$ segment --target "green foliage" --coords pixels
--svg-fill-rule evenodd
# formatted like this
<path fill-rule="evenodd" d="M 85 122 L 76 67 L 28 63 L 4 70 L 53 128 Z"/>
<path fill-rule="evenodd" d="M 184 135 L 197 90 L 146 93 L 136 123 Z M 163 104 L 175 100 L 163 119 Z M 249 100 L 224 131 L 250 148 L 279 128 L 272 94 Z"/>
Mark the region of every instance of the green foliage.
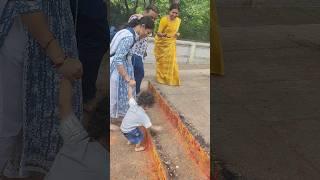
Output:
<path fill-rule="evenodd" d="M 182 21 L 180 28 L 181 38 L 179 39 L 205 42 L 209 42 L 210 26 L 210 0 L 180 0 L 180 17 Z M 130 16 L 135 13 L 142 13 L 144 9 L 150 2 L 154 2 L 159 9 L 160 13 L 160 17 L 167 15 L 170 4 L 169 5 L 169 0 L 153 0 L 155 1 L 147 0 L 111 0 L 110 9 L 110 15 L 111 20 L 110 24 L 118 26 L 118 25 L 125 24 Z M 157 30 L 160 18 L 157 19 L 156 26 Z M 126 6 L 126 1 L 129 6 Z"/>

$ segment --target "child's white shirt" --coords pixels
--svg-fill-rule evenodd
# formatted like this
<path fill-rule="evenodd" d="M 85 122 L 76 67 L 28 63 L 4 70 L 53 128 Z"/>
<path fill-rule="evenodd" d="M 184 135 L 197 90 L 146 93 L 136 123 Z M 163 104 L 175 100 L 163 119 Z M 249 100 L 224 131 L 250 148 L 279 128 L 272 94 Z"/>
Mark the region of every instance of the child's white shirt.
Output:
<path fill-rule="evenodd" d="M 107 150 L 99 143 L 95 141 L 90 141 L 88 134 L 76 116 L 72 113 L 71 115 L 67 117 L 61 122 L 59 130 L 61 136 L 62 136 L 64 143 L 62 147 L 57 155 L 49 173 L 48 172 L 44 180 L 104 180 L 108 179 L 110 174 L 107 170 L 110 162 Z"/>
<path fill-rule="evenodd" d="M 150 119 L 143 108 L 138 105 L 134 98 L 130 98 L 129 101 L 129 106 L 130 106 L 124 118 L 120 127 L 120 128 L 123 133 L 127 133 L 135 129 L 136 127 L 143 126 L 146 128 L 150 128 L 152 125 Z"/>

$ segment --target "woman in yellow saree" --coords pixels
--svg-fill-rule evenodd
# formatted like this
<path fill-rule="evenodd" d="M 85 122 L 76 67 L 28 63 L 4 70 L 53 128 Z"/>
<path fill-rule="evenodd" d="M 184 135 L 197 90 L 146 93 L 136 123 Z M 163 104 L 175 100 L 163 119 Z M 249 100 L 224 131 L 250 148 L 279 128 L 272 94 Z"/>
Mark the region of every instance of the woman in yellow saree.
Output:
<path fill-rule="evenodd" d="M 158 83 L 175 86 L 180 86 L 179 71 L 176 56 L 176 38 L 181 35 L 178 33 L 181 21 L 178 17 L 179 11 L 179 6 L 176 4 L 172 4 L 169 10 L 169 15 L 165 16 L 161 18 L 159 26 L 158 31 L 155 38 L 155 47 L 154 52 L 156 60 L 156 79 Z"/>

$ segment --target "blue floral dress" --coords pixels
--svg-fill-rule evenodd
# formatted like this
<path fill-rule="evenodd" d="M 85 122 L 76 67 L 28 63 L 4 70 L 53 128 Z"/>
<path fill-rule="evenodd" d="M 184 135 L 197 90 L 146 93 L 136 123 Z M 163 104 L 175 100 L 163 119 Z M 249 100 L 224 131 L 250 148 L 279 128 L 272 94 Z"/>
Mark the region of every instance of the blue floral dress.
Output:
<path fill-rule="evenodd" d="M 50 60 L 36 41 L 28 34 L 27 50 L 27 54 L 24 58 L 23 85 L 23 97 L 22 142 L 23 140 L 21 151 L 16 153 L 16 158 L 11 160 L 8 165 L 6 171 L 15 174 L 25 175 L 29 171 L 33 171 L 47 173 L 49 170 L 62 144 L 62 140 L 58 132 L 59 123 L 58 114 L 58 103 L 59 75 L 53 67 Z M 8 0 L 0 17 L 0 48 L 13 23 L 14 17 L 22 13 L 26 13 L 36 11 L 42 11 L 46 14 L 50 29 L 67 55 L 74 58 L 78 58 L 75 35 L 75 30 L 72 17 L 69 0 L 37 0 L 33 1 L 23 0 Z M 82 119 L 81 81 L 76 81 L 73 86 L 74 87 L 73 98 L 73 108 L 76 115 L 79 119 Z"/>
<path fill-rule="evenodd" d="M 134 79 L 134 73 L 132 64 L 130 51 L 132 47 L 139 37 L 136 32 L 135 37 L 131 32 L 125 29 L 123 29 L 116 34 L 112 41 L 110 45 L 110 57 L 111 55 L 110 62 L 110 117 L 115 118 L 124 117 L 129 108 L 128 99 L 128 85 L 127 83 L 118 72 L 117 66 L 122 65 L 131 79 Z M 133 90 L 133 96 L 135 96 L 135 87 Z"/>

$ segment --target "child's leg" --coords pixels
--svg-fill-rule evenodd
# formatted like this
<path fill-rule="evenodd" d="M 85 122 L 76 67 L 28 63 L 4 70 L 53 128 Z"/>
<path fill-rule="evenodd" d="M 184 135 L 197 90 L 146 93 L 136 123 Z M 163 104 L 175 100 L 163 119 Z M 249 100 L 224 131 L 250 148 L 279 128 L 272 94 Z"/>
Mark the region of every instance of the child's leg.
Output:
<path fill-rule="evenodd" d="M 142 151 L 146 149 L 148 134 L 146 128 L 145 128 L 141 126 L 140 128 L 139 126 L 139 129 L 143 138 L 137 145 L 136 143 L 135 151 L 137 152 Z"/>
<path fill-rule="evenodd" d="M 143 139 L 140 144 L 146 147 L 147 145 L 147 140 L 149 137 L 148 136 L 147 129 L 144 127 L 142 126 L 138 128 L 140 129 L 140 130 L 143 135 Z"/>
<path fill-rule="evenodd" d="M 72 85 L 70 81 L 66 78 L 63 78 L 60 82 L 59 100 L 59 107 L 60 115 L 60 119 L 64 119 L 68 116 L 73 112 L 72 107 Z"/>
<path fill-rule="evenodd" d="M 137 145 L 135 147 L 135 151 L 141 151 L 145 150 L 145 147 L 143 145 L 144 138 L 145 136 L 142 130 L 138 127 L 137 128 L 128 133 L 125 133 L 124 136 L 128 139 L 128 143 L 126 144 L 133 144 Z"/>

